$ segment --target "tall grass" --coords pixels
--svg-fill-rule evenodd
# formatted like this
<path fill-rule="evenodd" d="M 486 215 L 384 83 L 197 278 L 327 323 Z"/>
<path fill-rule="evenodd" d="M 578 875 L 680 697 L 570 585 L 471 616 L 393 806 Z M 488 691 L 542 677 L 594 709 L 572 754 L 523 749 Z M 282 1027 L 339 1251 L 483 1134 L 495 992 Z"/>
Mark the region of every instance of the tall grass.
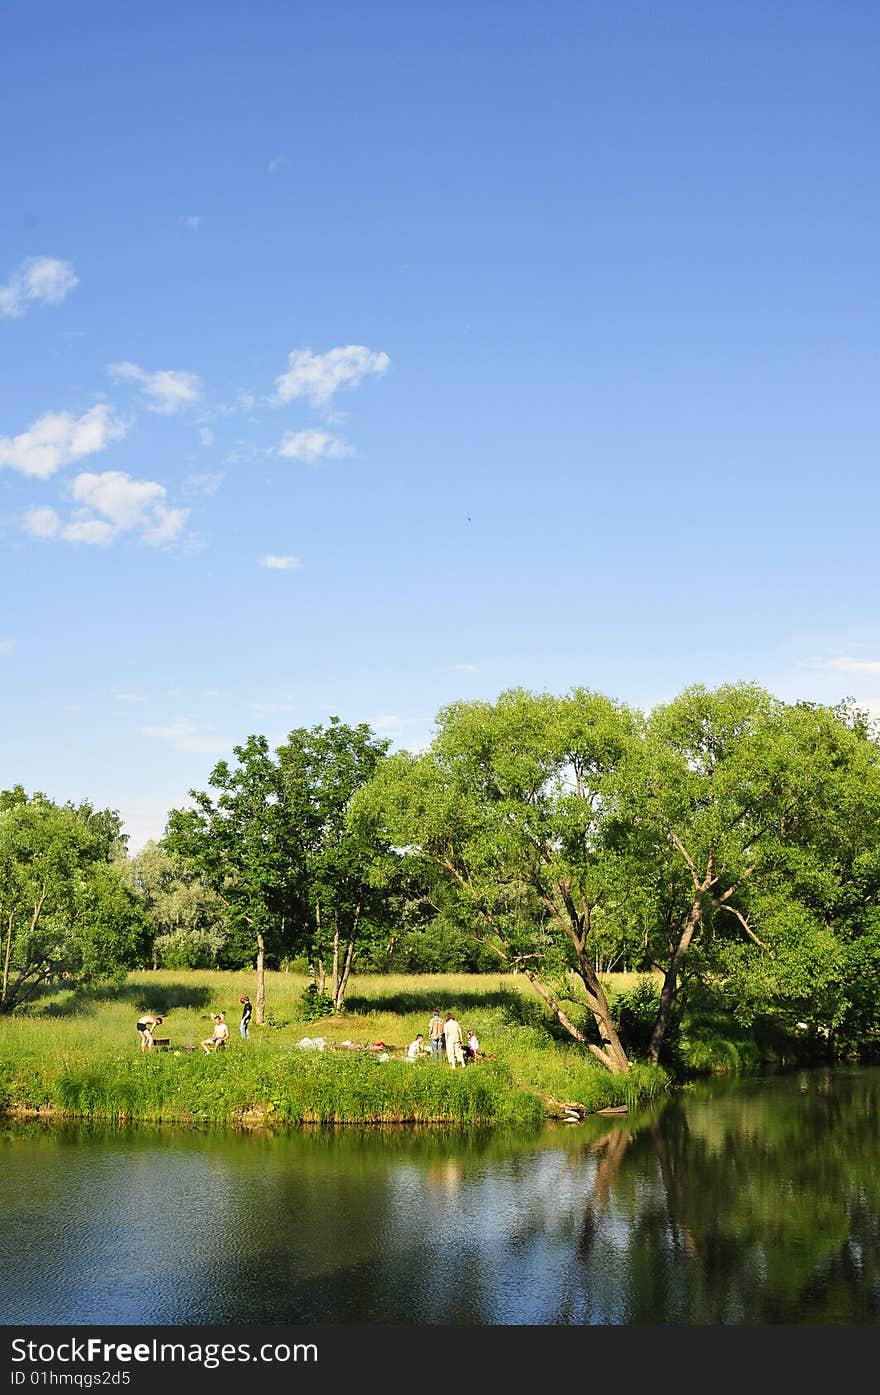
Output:
<path fill-rule="evenodd" d="M 353 978 L 345 1014 L 310 1022 L 302 999 L 307 979 L 295 974 L 268 973 L 266 1025 L 252 1028 L 250 1041 L 238 1037 L 239 996 L 254 989 L 251 974 L 165 970 L 131 975 L 123 986 L 86 996 L 62 991 L 38 1001 L 27 1015 L 0 1019 L 0 1107 L 112 1120 L 168 1120 L 194 1122 L 398 1122 L 535 1127 L 562 1103 L 577 1101 L 589 1111 L 612 1105 L 644 1104 L 669 1087 L 665 1072 L 636 1067 L 628 1077 L 612 1077 L 576 1046 L 556 1040 L 555 1025 L 526 980 L 488 976 L 364 976 Z M 418 1031 L 425 1033 L 432 1008 L 454 1012 L 464 1027 L 474 1027 L 488 1058 L 464 1070 L 452 1071 L 445 1061 L 407 1062 L 402 1052 Z M 142 1054 L 134 1023 L 145 1008 L 163 1015 L 172 1050 Z M 211 1033 L 210 1012 L 224 1010 L 230 1027 L 230 1044 L 220 1055 L 205 1056 L 197 1044 Z M 364 1046 L 385 1042 L 389 1060 L 370 1050 L 331 1049 L 345 1041 Z M 302 1037 L 326 1039 L 325 1051 L 298 1050 Z"/>

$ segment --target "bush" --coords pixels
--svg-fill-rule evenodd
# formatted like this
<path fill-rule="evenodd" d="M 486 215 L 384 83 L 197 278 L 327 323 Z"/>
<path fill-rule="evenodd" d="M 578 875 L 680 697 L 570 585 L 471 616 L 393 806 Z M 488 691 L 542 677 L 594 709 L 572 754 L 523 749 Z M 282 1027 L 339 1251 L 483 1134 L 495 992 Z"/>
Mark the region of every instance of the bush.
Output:
<path fill-rule="evenodd" d="M 332 998 L 325 994 L 320 994 L 315 983 L 310 983 L 301 994 L 299 999 L 303 1020 L 312 1022 L 331 1015 L 335 1012 Z"/>

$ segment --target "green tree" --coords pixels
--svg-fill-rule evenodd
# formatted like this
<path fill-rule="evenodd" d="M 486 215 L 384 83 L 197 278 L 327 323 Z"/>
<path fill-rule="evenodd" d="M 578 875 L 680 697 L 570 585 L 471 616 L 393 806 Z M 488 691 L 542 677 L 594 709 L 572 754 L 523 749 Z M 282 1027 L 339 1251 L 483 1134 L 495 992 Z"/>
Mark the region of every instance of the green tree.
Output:
<path fill-rule="evenodd" d="M 438 908 L 451 896 L 462 905 L 464 920 L 480 918 L 483 942 L 507 968 L 524 972 L 566 1031 L 616 1074 L 628 1070 L 628 1058 L 618 1035 L 596 964 L 604 940 L 617 931 L 623 887 L 616 853 L 606 840 L 606 825 L 612 823 L 611 778 L 641 730 L 639 715 L 601 695 L 580 688 L 561 698 L 515 689 L 502 694 L 496 702 L 456 703 L 442 710 L 437 719 L 438 732 L 430 750 L 419 756 L 400 754 L 389 759 L 357 803 L 378 822 L 386 838 L 420 862 L 426 877 L 433 873 Z M 588 1011 L 602 1044 L 591 1041 L 566 1008 L 566 1001 Z"/>
<path fill-rule="evenodd" d="M 88 804 L 59 806 L 39 792 L 28 798 L 21 786 L 0 795 L 0 938 L 2 942 L 2 979 L 0 983 L 0 1011 L 9 1012 L 29 1000 L 46 981 L 57 975 L 81 985 L 119 974 L 134 963 L 141 923 L 138 905 L 123 884 L 116 858 L 124 844 L 119 817 L 111 811 L 96 811 Z"/>
<path fill-rule="evenodd" d="M 292 730 L 284 744 L 271 753 L 265 737 L 253 736 L 234 750 L 236 765 L 219 761 L 210 777 L 211 792 L 191 790 L 192 808 L 171 811 L 165 841 L 168 849 L 188 862 L 223 903 L 233 931 L 245 929 L 256 949 L 255 1023 L 265 1021 L 265 956 L 304 952 L 318 964 L 323 983 L 329 968 L 334 1004 L 342 1005 L 358 939 L 374 930 L 381 902 L 381 887 L 369 879 L 379 851 L 362 826 L 350 829 L 346 816 L 352 793 L 370 778 L 389 743 L 374 738 L 368 726 L 349 727 L 333 716 L 327 726 Z"/>
<path fill-rule="evenodd" d="M 160 843 L 150 839 L 138 853 L 123 863 L 122 872 L 125 882 L 138 898 L 144 911 L 148 938 L 148 950 L 154 967 L 187 968 L 207 968 L 217 964 L 226 940 L 225 910 L 218 896 L 207 887 L 203 879 Z"/>
<path fill-rule="evenodd" d="M 190 790 L 193 808 L 171 810 L 164 840 L 167 849 L 190 865 L 222 902 L 234 933 L 243 931 L 253 947 L 256 969 L 255 1024 L 265 1021 L 265 965 L 267 949 L 278 952 L 284 942 L 285 932 L 301 911 L 303 873 L 301 839 L 294 812 L 289 808 L 279 766 L 264 736 L 250 735 L 244 744 L 233 747 L 235 762 L 218 761 L 209 778 L 210 791 Z"/>
<path fill-rule="evenodd" d="M 692 960 L 700 980 L 738 986 L 741 1014 L 786 1001 L 805 1009 L 809 999 L 825 1018 L 841 998 L 839 976 L 844 957 L 842 931 L 858 936 L 849 886 L 853 872 L 862 869 L 862 908 L 876 904 L 877 876 L 868 870 L 879 830 L 878 749 L 863 723 L 846 707 L 834 709 L 806 703 L 787 705 L 756 685 L 740 684 L 709 690 L 697 684 L 650 714 L 645 740 L 616 771 L 615 802 L 647 930 L 645 951 L 664 974 L 659 1007 L 648 1050 L 648 1061 L 657 1062 L 674 1015 L 687 962 Z"/>
<path fill-rule="evenodd" d="M 336 1013 L 342 1010 L 358 943 L 365 943 L 378 934 L 384 923 L 388 887 L 379 867 L 388 852 L 375 821 L 349 818 L 350 805 L 356 792 L 367 784 L 387 755 L 388 740 L 377 738 L 366 723 L 352 727 L 332 716 L 327 725 L 293 730 L 277 752 L 287 808 L 299 831 L 302 878 L 301 906 L 305 914 L 306 950 L 316 971 L 316 985 L 319 997 L 328 992 Z"/>

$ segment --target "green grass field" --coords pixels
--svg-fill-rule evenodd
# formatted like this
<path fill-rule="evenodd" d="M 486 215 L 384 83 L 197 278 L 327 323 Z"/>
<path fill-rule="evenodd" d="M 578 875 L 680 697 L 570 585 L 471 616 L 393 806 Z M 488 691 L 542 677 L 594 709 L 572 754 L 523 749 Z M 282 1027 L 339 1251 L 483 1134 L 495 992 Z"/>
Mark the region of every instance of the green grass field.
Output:
<path fill-rule="evenodd" d="M 538 1126 L 564 1102 L 579 1101 L 590 1113 L 607 1106 L 644 1104 L 669 1089 L 667 1074 L 636 1065 L 628 1078 L 611 1077 L 574 1043 L 563 1040 L 528 981 L 515 977 L 457 975 L 352 977 L 345 1014 L 308 1021 L 301 999 L 307 980 L 295 974 L 269 973 L 266 977 L 266 1022 L 245 1041 L 238 1036 L 239 996 L 254 992 L 254 974 L 204 971 L 160 971 L 131 974 L 123 985 L 88 995 L 63 990 L 41 999 L 27 1014 L 0 1018 L 0 1106 L 13 1113 L 32 1112 L 109 1120 L 245 1123 L 420 1122 Z M 461 1071 L 429 1060 L 411 1063 L 403 1059 L 406 1046 L 427 1024 L 433 1007 L 454 1012 L 465 1029 L 473 1026 L 488 1057 Z M 135 1022 L 144 1009 L 163 1015 L 166 1021 L 156 1034 L 170 1038 L 170 1050 L 141 1053 Z M 228 1048 L 208 1058 L 197 1046 L 211 1031 L 210 1012 L 223 1011 L 231 1031 Z M 385 1042 L 389 1060 L 372 1051 L 342 1049 L 343 1041 L 365 1046 Z M 324 1051 L 302 1051 L 296 1044 L 305 1037 L 326 1039 Z"/>

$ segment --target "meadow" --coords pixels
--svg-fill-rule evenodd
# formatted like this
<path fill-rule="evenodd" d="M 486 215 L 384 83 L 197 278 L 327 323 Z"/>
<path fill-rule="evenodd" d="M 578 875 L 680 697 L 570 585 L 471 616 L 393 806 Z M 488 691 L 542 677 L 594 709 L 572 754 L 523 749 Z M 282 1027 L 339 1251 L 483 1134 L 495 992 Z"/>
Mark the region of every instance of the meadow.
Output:
<path fill-rule="evenodd" d="M 635 1064 L 629 1077 L 612 1077 L 578 1045 L 563 1038 L 525 978 L 484 975 L 365 975 L 352 978 L 344 1015 L 312 1018 L 304 1000 L 306 976 L 283 972 L 266 973 L 266 1020 L 243 1041 L 238 1034 L 239 997 L 254 992 L 253 973 L 160 970 L 131 973 L 123 983 L 86 994 L 64 989 L 49 992 L 26 1013 L 0 1019 L 0 1107 L 6 1114 L 260 1126 L 276 1123 L 420 1123 L 538 1127 L 549 1117 L 560 1117 L 564 1103 L 578 1102 L 590 1114 L 603 1108 L 644 1105 L 670 1088 L 668 1074 Z M 407 1062 L 404 1051 L 418 1031 L 426 1035 L 432 1008 L 454 1012 L 463 1028 L 475 1028 L 486 1057 L 462 1070 L 452 1070 L 444 1060 Z M 166 1018 L 156 1035 L 169 1037 L 170 1048 L 142 1054 L 135 1022 L 148 1009 Z M 224 1051 L 206 1057 L 198 1043 L 211 1034 L 211 1012 L 224 1011 L 231 1032 Z M 324 1050 L 303 1050 L 298 1042 L 322 1037 Z M 611 987 L 627 988 L 627 976 L 615 975 Z M 385 1050 L 365 1049 L 382 1042 Z"/>

